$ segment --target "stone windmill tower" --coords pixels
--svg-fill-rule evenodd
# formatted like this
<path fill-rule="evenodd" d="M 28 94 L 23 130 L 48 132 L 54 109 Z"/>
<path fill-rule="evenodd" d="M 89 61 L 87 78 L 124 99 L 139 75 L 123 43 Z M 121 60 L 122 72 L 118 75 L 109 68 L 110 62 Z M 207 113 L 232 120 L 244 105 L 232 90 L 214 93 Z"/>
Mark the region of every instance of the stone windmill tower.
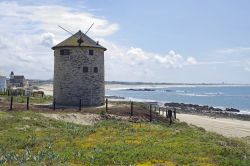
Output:
<path fill-rule="evenodd" d="M 97 42 L 93 40 L 84 33 L 79 31 L 70 37 L 58 44 L 51 48 L 54 50 L 54 88 L 53 95 L 56 101 L 57 105 L 74 106 L 78 106 L 81 99 L 81 104 L 84 106 L 96 106 L 103 105 L 105 100 L 104 67 L 104 52 L 106 49 Z"/>

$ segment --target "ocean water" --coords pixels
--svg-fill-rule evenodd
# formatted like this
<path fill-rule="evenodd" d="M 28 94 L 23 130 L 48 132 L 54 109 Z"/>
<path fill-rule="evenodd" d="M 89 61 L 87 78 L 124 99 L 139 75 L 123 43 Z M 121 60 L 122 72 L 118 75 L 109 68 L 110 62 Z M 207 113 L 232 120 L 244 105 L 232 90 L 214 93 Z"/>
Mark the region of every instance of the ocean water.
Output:
<path fill-rule="evenodd" d="M 158 87 L 146 87 L 156 91 L 132 91 L 125 88 L 121 89 L 117 88 L 112 88 L 106 89 L 106 95 L 125 97 L 128 100 L 154 101 L 162 103 L 169 102 L 173 102 L 194 104 L 205 105 L 222 108 L 234 108 L 238 109 L 243 113 L 250 113 L 250 86 L 221 86 L 181 86 L 183 87 L 178 86 Z M 136 89 L 142 89 L 145 87 L 137 88 L 139 87 L 131 88 Z"/>

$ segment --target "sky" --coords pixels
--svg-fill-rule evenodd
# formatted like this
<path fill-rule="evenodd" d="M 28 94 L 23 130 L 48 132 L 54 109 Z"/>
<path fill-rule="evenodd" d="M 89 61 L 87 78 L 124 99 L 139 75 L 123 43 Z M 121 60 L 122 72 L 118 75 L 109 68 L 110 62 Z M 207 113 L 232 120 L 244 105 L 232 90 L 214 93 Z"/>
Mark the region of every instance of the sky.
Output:
<path fill-rule="evenodd" d="M 62 26 L 72 32 L 76 32 L 80 29 L 85 32 L 94 21 L 94 25 L 87 34 L 108 49 L 105 53 L 105 81 L 112 81 L 168 82 L 173 83 L 231 83 L 250 84 L 250 78 L 250 0 L 211 0 L 207 1 L 193 0 L 159 0 L 155 1 L 151 0 L 73 0 L 45 0 L 41 1 L 25 0 L 20 1 L 14 0 L 0 1 L 0 74 L 8 76 L 11 71 L 18 75 L 24 75 L 29 79 L 53 79 L 53 51 L 51 47 L 71 36 L 56 25 Z"/>

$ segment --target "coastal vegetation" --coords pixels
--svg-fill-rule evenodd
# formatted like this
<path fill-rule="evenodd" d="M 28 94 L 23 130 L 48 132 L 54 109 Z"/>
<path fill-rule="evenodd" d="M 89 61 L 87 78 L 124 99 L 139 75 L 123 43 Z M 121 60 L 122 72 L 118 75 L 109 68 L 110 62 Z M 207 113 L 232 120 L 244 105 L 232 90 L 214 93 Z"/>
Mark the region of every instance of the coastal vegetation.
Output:
<path fill-rule="evenodd" d="M 36 97 L 31 97 L 33 96 L 29 97 L 29 99 L 30 103 L 37 104 L 47 104 L 52 103 L 53 99 L 53 97 L 52 96 Z M 13 102 L 20 103 L 26 103 L 27 101 L 27 97 L 25 96 L 14 96 L 13 98 Z M 10 102 L 11 98 L 10 96 L 5 96 L 5 100 L 6 98 L 8 102 L 9 100 Z"/>
<path fill-rule="evenodd" d="M 43 97 L 41 96 L 30 96 L 29 98 L 29 102 L 32 104 L 47 104 L 52 103 L 53 99 L 53 97 L 48 95 L 44 95 Z M 13 102 L 16 103 L 26 103 L 27 101 L 27 96 L 19 95 L 15 96 L 13 96 Z M 5 101 L 10 102 L 11 98 L 11 96 L 6 94 L 0 93 L 0 95 L 1 99 Z"/>
<path fill-rule="evenodd" d="M 160 118 L 155 113 L 151 124 L 148 119 L 148 115 L 142 103 L 134 103 L 134 111 L 135 119 L 129 118 L 129 106 L 127 102 L 110 102 L 110 107 L 107 113 L 104 107 L 93 109 L 84 109 L 77 114 L 84 114 L 88 113 L 95 114 L 106 118 L 99 119 L 94 125 L 81 125 L 60 120 L 48 118 L 50 114 L 59 114 L 65 117 L 64 110 L 58 110 L 48 109 L 32 106 L 30 111 L 25 111 L 20 106 L 25 104 L 26 98 L 21 96 L 16 96 L 18 104 L 13 111 L 9 111 L 7 107 L 3 107 L 4 104 L 9 103 L 9 97 L 1 95 L 0 102 L 0 164 L 13 165 L 35 165 L 39 164 L 44 165 L 143 165 L 183 165 L 187 164 L 198 165 L 248 165 L 250 162 L 250 147 L 249 138 L 228 138 L 182 122 L 176 121 L 171 125 L 164 118 Z M 47 103 L 51 103 L 52 97 L 31 97 L 32 104 Z M 112 115 L 126 118 L 119 118 L 121 119 L 109 118 Z M 75 112 L 79 109 L 70 109 L 69 112 Z M 43 116 L 43 112 L 48 113 L 47 117 Z"/>
<path fill-rule="evenodd" d="M 33 111 L 20 111 L 16 112 L 4 111 L 0 111 L 0 164 L 14 165 L 27 164 L 25 165 L 44 164 L 49 165 L 53 164 L 66 165 L 72 164 L 73 165 L 127 165 L 131 164 L 142 165 L 162 164 L 169 165 L 181 165 L 185 164 L 204 165 L 248 165 L 250 162 L 250 146 L 246 141 L 238 139 L 226 138 L 220 135 L 208 132 L 201 128 L 190 126 L 185 123 L 176 122 L 172 126 L 167 123 L 159 122 L 150 123 L 146 122 L 135 123 L 127 121 L 109 120 L 102 120 L 92 126 L 79 125 L 62 121 L 53 120 Z"/>

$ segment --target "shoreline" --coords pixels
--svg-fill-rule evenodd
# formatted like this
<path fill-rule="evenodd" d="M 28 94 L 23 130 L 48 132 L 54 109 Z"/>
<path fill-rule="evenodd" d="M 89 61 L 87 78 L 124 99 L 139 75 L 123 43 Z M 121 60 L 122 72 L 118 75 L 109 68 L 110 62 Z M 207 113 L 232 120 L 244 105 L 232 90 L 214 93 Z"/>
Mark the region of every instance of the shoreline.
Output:
<path fill-rule="evenodd" d="M 189 106 L 192 105 L 197 107 L 199 106 L 203 108 L 204 108 L 204 105 L 193 104 L 175 103 L 178 105 L 175 107 L 171 107 L 178 109 L 179 107 L 182 109 L 178 111 L 185 113 L 198 114 L 199 114 L 218 117 L 234 118 L 244 120 L 250 120 L 250 112 L 249 112 L 245 110 L 239 110 L 236 112 L 226 111 L 222 110 L 226 108 L 211 106 L 206 106 L 206 107 L 205 111 L 201 109 L 196 109 L 196 111 L 193 110 L 195 109 L 190 109 Z M 131 101 L 140 102 L 157 102 L 159 106 L 164 106 L 167 102 L 152 100 L 138 99 L 130 97 L 114 96 L 116 95 L 110 96 L 105 96 L 105 97 L 111 100 Z M 135 86 L 133 85 L 115 84 L 108 84 L 105 86 L 105 90 L 120 89 L 121 87 L 126 89 L 128 88 L 132 90 L 137 90 L 139 87 L 140 91 L 142 85 Z M 44 84 L 38 86 L 39 90 L 43 90 L 46 95 L 53 95 L 53 84 Z M 174 85 L 146 85 L 143 90 L 147 90 L 151 88 L 167 87 L 172 86 L 176 86 Z M 212 108 L 212 110 L 218 110 L 216 111 L 212 111 L 206 108 Z M 179 106 L 183 105 L 187 105 L 187 107 L 181 107 Z M 200 86 L 208 86 L 206 85 L 197 85 Z M 227 85 L 219 85 L 222 86 L 229 86 Z M 234 110 L 238 110 L 236 109 L 233 108 Z M 189 86 L 191 85 L 187 85 L 185 86 Z M 231 108 L 229 108 L 229 109 L 233 109 Z"/>
<path fill-rule="evenodd" d="M 250 137 L 250 121 L 244 121 L 236 119 L 222 118 L 221 117 L 219 118 L 204 116 L 199 115 L 183 114 L 177 114 L 177 119 L 181 120 L 180 121 L 200 127 L 201 127 L 208 131 L 217 133 L 227 137 L 238 137 L 242 138 L 246 137 Z"/>
<path fill-rule="evenodd" d="M 111 95 L 109 96 L 104 96 L 107 98 L 111 100 L 118 101 L 125 101 L 130 102 L 128 101 L 141 102 L 156 102 L 159 107 L 163 107 L 166 106 L 171 109 L 175 108 L 181 112 L 186 113 L 195 113 L 199 114 L 214 113 L 219 113 L 219 115 L 228 114 L 230 113 L 230 115 L 232 114 L 240 116 L 249 116 L 249 121 L 250 119 L 250 112 L 249 112 L 245 110 L 240 110 L 233 108 L 227 108 L 210 106 L 204 105 L 195 104 L 191 104 L 172 102 L 165 102 L 153 100 L 138 99 L 130 97 L 126 97 Z M 210 109 L 209 111 L 199 110 L 194 111 L 194 110 L 189 108 L 190 104 L 191 105 L 198 107 Z M 173 103 L 177 105 L 178 106 L 172 107 L 174 106 L 168 106 L 168 104 L 172 104 Z M 188 106 L 186 108 L 182 108 L 180 107 L 184 105 Z M 218 111 L 210 111 L 212 110 L 211 109 L 216 110 Z"/>
<path fill-rule="evenodd" d="M 240 110 L 232 108 L 220 109 L 222 108 L 216 108 L 211 106 L 194 104 L 175 103 L 166 103 L 163 105 L 167 108 L 171 109 L 175 109 L 180 113 L 192 114 L 209 116 L 219 118 L 217 117 L 224 118 L 232 118 L 241 120 L 250 121 L 250 114 L 242 114 L 242 111 L 240 114 Z"/>
<path fill-rule="evenodd" d="M 198 92 L 189 91 L 186 89 L 181 90 L 173 88 L 168 89 L 168 87 L 160 86 L 139 86 L 141 87 L 136 86 L 132 87 L 128 85 L 129 86 L 123 87 L 112 86 L 107 91 L 107 93 L 113 95 L 117 95 L 118 98 L 123 98 L 128 101 L 131 100 L 143 102 L 157 102 L 163 105 L 166 103 L 173 102 L 187 104 L 187 105 L 192 103 L 194 105 L 206 106 L 221 109 L 220 111 L 224 111 L 226 109 L 235 110 L 231 112 L 237 112 L 237 114 L 250 115 L 250 106 L 244 101 L 241 105 L 241 98 L 237 98 L 238 95 L 235 95 L 236 96 L 235 100 L 237 100 L 231 104 L 223 100 L 229 97 L 232 101 L 234 96 L 223 91 L 225 90 L 210 90 Z M 211 102 L 207 100 L 210 98 L 217 101 Z M 192 85 L 188 85 L 184 87 L 195 87 Z M 220 85 L 222 87 L 226 87 L 230 85 Z M 164 97 L 160 98 L 160 97 L 155 95 L 158 94 Z M 197 87 L 201 86 L 203 87 L 208 85 L 198 85 Z M 151 90 L 152 92 L 152 97 L 149 97 Z M 139 96 L 144 94 L 148 97 Z M 214 87 L 212 84 L 207 87 Z M 172 87 L 179 87 L 177 86 L 169 86 Z M 163 96 L 166 92 L 166 97 Z M 174 96 L 169 98 L 170 95 Z M 116 91 L 122 91 L 120 92 L 114 92 Z M 132 95 L 134 97 L 128 97 Z M 247 94 L 248 99 L 250 98 Z M 246 95 L 245 93 L 241 95 Z M 180 100 L 178 99 L 180 95 Z M 121 92 L 124 90 L 125 92 Z M 162 88 L 164 89 L 157 89 Z"/>
<path fill-rule="evenodd" d="M 249 114 L 245 114 L 242 112 L 236 112 L 241 110 L 239 110 L 232 108 L 226 108 L 229 110 L 223 110 L 220 108 L 210 106 L 193 104 L 175 103 L 174 104 L 178 105 L 175 107 L 167 105 L 173 103 L 164 103 L 153 100 L 145 100 L 137 99 L 133 100 L 133 98 L 128 98 L 117 96 L 108 96 L 107 98 L 112 101 L 123 101 L 128 102 L 132 101 L 136 102 L 153 103 L 154 106 L 156 102 L 157 107 L 159 107 L 163 109 L 172 109 L 170 110 L 176 109 L 177 113 L 194 115 L 205 116 L 217 118 L 236 119 L 244 121 L 250 121 L 250 112 Z M 208 110 L 202 109 L 204 110 L 200 109 L 196 110 L 189 107 L 191 105 L 193 105 L 197 107 L 203 108 L 207 108 Z M 180 107 L 180 105 L 185 105 L 188 107 Z M 217 110 L 218 111 L 213 111 L 213 110 Z"/>

